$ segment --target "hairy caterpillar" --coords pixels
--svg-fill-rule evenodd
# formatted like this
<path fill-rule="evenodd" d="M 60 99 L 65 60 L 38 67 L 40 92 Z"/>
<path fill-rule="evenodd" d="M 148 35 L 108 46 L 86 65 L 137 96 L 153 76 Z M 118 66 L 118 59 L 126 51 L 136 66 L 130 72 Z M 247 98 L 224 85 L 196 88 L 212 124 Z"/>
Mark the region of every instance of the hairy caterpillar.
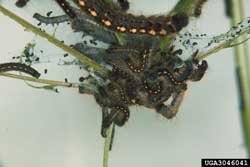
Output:
<path fill-rule="evenodd" d="M 101 62 L 106 67 L 112 67 L 112 71 L 109 75 L 110 82 L 99 87 L 97 93 L 94 94 L 97 102 L 103 109 L 102 136 L 105 137 L 107 129 L 114 121 L 115 125 L 122 126 L 129 120 L 129 107 L 136 104 L 145 106 L 154 109 L 163 116 L 167 118 L 171 118 L 175 116 L 177 112 L 176 108 L 178 108 L 183 98 L 182 97 L 187 87 L 187 81 L 197 81 L 201 79 L 207 69 L 207 62 L 198 62 L 197 57 L 198 49 L 188 60 L 183 60 L 178 56 L 182 53 L 182 49 L 173 50 L 175 49 L 169 46 L 167 50 L 161 50 L 157 48 L 158 44 L 157 42 L 151 40 L 151 36 L 147 38 L 144 38 L 143 42 L 139 42 L 140 39 L 135 39 L 123 45 L 113 44 L 107 49 L 89 48 L 81 43 L 74 46 L 80 51 L 84 53 L 88 53 L 88 56 L 94 60 Z M 171 105 L 167 105 L 163 104 L 170 98 L 172 98 Z"/>
<path fill-rule="evenodd" d="M 40 77 L 40 73 L 38 71 L 31 67 L 21 63 L 2 63 L 4 64 L 0 64 L 0 72 L 16 71 L 18 71 L 23 72 L 32 76 L 36 78 L 39 78 Z"/>
<path fill-rule="evenodd" d="M 111 51 L 113 55 L 117 55 L 115 59 L 114 57 L 108 55 L 106 58 L 106 61 L 112 63 L 112 65 L 118 66 L 121 67 L 119 68 L 124 67 L 131 72 L 136 73 L 140 73 L 143 72 L 147 63 L 147 60 L 150 54 L 151 54 L 149 49 L 141 49 L 141 50 L 133 48 L 130 46 L 113 46 L 108 49 L 109 54 Z M 120 61 L 119 59 L 123 59 L 125 61 Z M 112 59 L 114 60 L 111 60 Z"/>
<path fill-rule="evenodd" d="M 124 33 L 139 34 L 146 34 L 154 36 L 156 35 L 160 36 L 164 36 L 174 34 L 179 31 L 188 24 L 188 17 L 185 13 L 181 13 L 171 16 L 152 16 L 148 17 L 142 16 L 135 16 L 131 14 L 128 14 L 123 11 L 111 7 L 106 3 L 102 0 L 77 0 L 78 4 L 87 14 L 91 16 L 99 23 L 112 30 Z M 61 7 L 71 18 L 75 18 L 75 13 L 69 5 L 66 0 L 56 0 Z"/>

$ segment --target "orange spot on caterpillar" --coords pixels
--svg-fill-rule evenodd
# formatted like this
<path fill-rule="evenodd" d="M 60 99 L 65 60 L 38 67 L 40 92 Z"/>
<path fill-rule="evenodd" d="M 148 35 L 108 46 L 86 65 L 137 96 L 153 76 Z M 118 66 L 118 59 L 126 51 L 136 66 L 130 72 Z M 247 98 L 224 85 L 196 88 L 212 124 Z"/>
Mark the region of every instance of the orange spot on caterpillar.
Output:
<path fill-rule="evenodd" d="M 167 34 L 166 30 L 162 29 L 161 30 L 159 33 L 159 34 L 164 36 L 165 35 Z"/>
<path fill-rule="evenodd" d="M 106 27 L 108 27 L 118 32 L 127 32 L 135 34 L 138 33 L 145 34 L 153 36 L 159 35 L 160 36 L 165 36 L 170 34 L 174 34 L 179 31 L 188 24 L 188 16 L 184 13 L 176 14 L 172 16 L 145 17 L 139 17 L 128 13 L 122 14 L 118 11 L 109 8 L 109 6 L 101 2 L 104 0 L 77 0 L 80 7 L 87 12 L 89 16 L 95 17 L 97 22 L 102 23 Z M 207 1 L 205 0 L 196 0 L 199 1 Z M 108 13 L 112 11 L 112 14 Z M 128 26 L 124 26 L 124 24 L 127 25 Z M 63 1 L 59 0 L 57 1 Z M 131 23 L 131 25 L 128 24 Z"/>
<path fill-rule="evenodd" d="M 137 29 L 135 28 L 133 28 L 131 29 L 130 30 L 131 33 L 136 33 L 137 31 Z"/>
<path fill-rule="evenodd" d="M 106 27 L 107 25 L 108 27 L 112 25 L 112 23 L 108 20 L 102 19 L 102 21 Z"/>
<path fill-rule="evenodd" d="M 125 32 L 126 30 L 126 29 L 123 25 L 122 28 L 121 26 L 119 30 L 122 32 Z"/>
<path fill-rule="evenodd" d="M 148 31 L 148 34 L 153 35 L 153 36 L 156 35 L 156 31 L 152 29 Z"/>
<path fill-rule="evenodd" d="M 144 33 L 146 33 L 146 30 L 144 29 L 140 29 L 139 32 Z"/>
<path fill-rule="evenodd" d="M 88 10 L 91 16 L 92 15 L 94 17 L 98 16 L 97 15 L 96 11 L 89 8 Z"/>
<path fill-rule="evenodd" d="M 85 4 L 84 0 L 79 0 L 78 2 L 80 6 L 85 6 Z"/>

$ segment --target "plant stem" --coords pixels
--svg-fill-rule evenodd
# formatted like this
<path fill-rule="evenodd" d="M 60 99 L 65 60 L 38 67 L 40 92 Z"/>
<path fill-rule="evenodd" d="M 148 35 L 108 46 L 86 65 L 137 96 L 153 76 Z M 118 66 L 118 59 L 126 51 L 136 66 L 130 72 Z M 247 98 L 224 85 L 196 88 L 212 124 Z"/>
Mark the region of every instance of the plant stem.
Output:
<path fill-rule="evenodd" d="M 232 27 L 228 32 L 218 35 L 214 37 L 213 36 L 214 45 L 216 45 L 212 47 L 205 51 L 198 54 L 197 57 L 198 60 L 201 60 L 223 49 L 237 46 L 242 44 L 246 42 L 250 38 L 249 36 L 250 28 L 249 26 L 242 29 L 239 31 L 241 31 L 240 34 L 238 34 L 233 38 L 225 40 L 225 37 L 230 36 L 230 34 L 233 32 L 230 32 L 234 30 L 233 29 Z M 242 17 L 241 19 L 237 20 L 233 25 L 237 26 L 239 30 L 239 24 L 238 26 L 237 24 L 241 21 L 242 21 Z M 250 18 L 245 18 L 244 22 L 245 21 Z M 218 42 L 215 42 L 216 41 Z"/>
<path fill-rule="evenodd" d="M 249 39 L 242 40 L 244 41 L 239 41 L 238 43 L 234 43 L 239 40 L 237 39 L 239 38 L 235 39 L 231 41 L 226 41 L 210 49 L 205 52 L 199 53 L 197 56 L 197 58 L 199 61 L 204 59 L 213 54 L 220 51 L 221 50 L 226 48 L 235 47 L 242 44 L 248 40 Z M 241 36 L 243 36 L 242 34 Z"/>
<path fill-rule="evenodd" d="M 0 12 L 9 17 L 21 25 L 28 30 L 29 30 L 38 35 L 46 39 L 51 43 L 69 53 L 73 56 L 78 59 L 83 63 L 95 69 L 95 70 L 105 74 L 109 73 L 107 72 L 109 71 L 105 68 L 101 66 L 91 59 L 87 57 L 79 52 L 73 49 L 68 46 L 63 44 L 62 42 L 48 34 L 42 31 L 38 28 L 29 23 L 20 17 L 16 15 L 7 9 L 0 5 Z"/>
<path fill-rule="evenodd" d="M 114 125 L 113 124 L 108 128 L 107 133 L 107 137 L 105 139 L 104 151 L 103 158 L 103 167 L 108 167 L 108 164 L 109 154 L 111 141 L 113 128 Z"/>
<path fill-rule="evenodd" d="M 242 124 L 244 135 L 245 145 L 247 149 L 248 155 L 249 157 L 250 153 L 250 75 L 249 64 L 250 66 L 249 57 L 249 52 L 247 53 L 247 44 L 248 46 L 249 48 L 249 41 L 248 44 L 244 43 L 246 44 L 240 45 L 235 47 L 236 61 L 236 66 L 238 78 L 239 90 L 240 91 L 239 95 L 240 105 L 242 112 L 241 111 L 242 120 Z M 243 1 L 241 0 L 231 0 L 232 6 L 232 16 L 231 23 L 232 25 L 236 25 L 244 16 L 243 11 Z"/>
<path fill-rule="evenodd" d="M 65 87 L 78 88 L 79 86 L 79 84 L 75 83 L 69 83 L 58 81 L 43 79 L 38 79 L 31 77 L 19 75 L 7 73 L 0 73 L 0 76 L 4 76 L 6 77 L 13 78 L 21 80 L 29 81 L 38 83 L 45 84 L 53 86 L 58 86 Z"/>

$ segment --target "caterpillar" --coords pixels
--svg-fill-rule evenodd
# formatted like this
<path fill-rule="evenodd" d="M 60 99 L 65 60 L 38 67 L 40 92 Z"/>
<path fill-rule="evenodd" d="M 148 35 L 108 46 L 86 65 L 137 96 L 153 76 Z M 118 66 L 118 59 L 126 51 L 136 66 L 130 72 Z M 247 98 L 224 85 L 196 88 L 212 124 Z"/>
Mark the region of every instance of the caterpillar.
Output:
<path fill-rule="evenodd" d="M 80 6 L 82 10 L 95 19 L 97 22 L 114 31 L 117 31 L 122 33 L 141 34 L 147 34 L 153 36 L 164 36 L 174 34 L 179 31 L 188 24 L 188 16 L 184 13 L 179 13 L 172 16 L 152 16 L 148 17 L 142 16 L 135 16 L 131 14 L 128 14 L 123 11 L 111 7 L 103 0 L 77 0 L 78 5 Z M 57 0 L 57 2 L 65 12 L 67 14 L 72 18 L 76 17 L 66 0 Z"/>
<path fill-rule="evenodd" d="M 146 65 L 148 57 L 149 52 L 148 54 L 146 50 L 145 50 L 140 61 L 138 62 L 132 62 L 134 61 L 130 59 L 132 58 L 129 59 L 129 57 L 126 61 L 127 65 L 128 65 L 129 69 L 135 73 L 142 73 L 140 72 L 144 71 L 144 69 Z"/>
<path fill-rule="evenodd" d="M 129 69 L 131 72 L 135 73 L 139 73 L 143 72 L 147 63 L 148 58 L 151 53 L 149 49 L 147 49 L 141 50 L 126 46 L 114 46 L 109 48 L 108 52 L 113 52 L 111 53 L 116 55 L 113 55 L 119 58 L 116 58 L 108 56 L 107 57 L 107 61 L 108 61 L 114 64 L 112 65 L 116 65 L 120 66 L 120 68 L 124 66 L 121 64 L 125 63 L 126 64 L 125 68 Z M 123 59 L 125 61 L 120 61 L 119 59 Z M 118 64 L 114 63 L 117 62 Z M 119 56 L 119 57 L 117 56 L 118 54 Z M 109 60 L 112 59 L 114 60 Z"/>
<path fill-rule="evenodd" d="M 119 115 L 124 113 L 120 112 L 120 108 L 120 107 L 116 106 L 118 107 L 113 107 L 110 112 L 108 108 L 105 108 L 107 107 L 102 108 L 102 121 L 101 130 L 101 134 L 105 139 L 107 136 L 107 130 L 114 121 L 117 126 L 116 122 L 117 123 L 118 122 L 117 117 L 121 117 Z M 112 145 L 113 140 L 110 144 L 110 148 L 109 148 L 111 151 Z M 124 122 L 119 126 L 121 126 L 126 122 Z M 113 135 L 115 134 L 112 134 L 112 138 L 114 137 Z M 123 117 L 122 119 L 126 118 L 123 116 L 122 116 Z M 123 107 L 121 107 L 121 109 L 123 109 Z M 124 119 L 123 121 L 125 121 Z M 115 109 L 116 108 L 118 109 Z M 114 126 L 113 127 L 114 129 Z"/>
<path fill-rule="evenodd" d="M 57 24 L 62 23 L 68 21 L 69 21 L 69 17 L 66 15 L 51 17 L 47 17 L 43 16 L 38 13 L 36 13 L 33 15 L 33 19 L 34 18 L 42 23 L 45 23 L 46 25 L 50 24 L 54 25 L 52 24 Z"/>
<path fill-rule="evenodd" d="M 94 19 L 92 17 L 78 9 L 79 10 L 76 10 L 77 17 L 74 19 L 72 20 L 71 18 L 71 26 L 74 31 L 79 32 L 83 32 L 84 34 L 92 36 L 95 39 L 97 39 L 106 43 L 117 43 L 119 42 L 117 36 L 117 34 L 113 31 L 104 27 L 101 25 L 96 23 Z"/>
<path fill-rule="evenodd" d="M 128 121 L 130 114 L 130 112 L 128 108 L 128 105 L 125 98 L 126 98 L 124 93 L 116 83 L 111 83 L 103 87 L 99 87 L 97 92 L 94 94 L 96 99 L 97 103 L 101 105 L 103 117 L 102 118 L 102 128 L 101 133 L 103 137 L 106 137 L 106 131 L 109 126 L 114 122 L 114 124 L 118 126 L 122 126 Z"/>
<path fill-rule="evenodd" d="M 180 85 L 184 84 L 184 81 L 186 80 L 178 80 L 166 69 L 163 70 L 158 72 L 158 75 L 161 76 L 165 76 L 175 85 Z"/>
<path fill-rule="evenodd" d="M 106 137 L 106 132 L 107 130 L 113 122 L 118 126 L 122 126 L 128 121 L 130 113 L 128 107 L 118 106 L 113 106 L 109 112 L 108 109 L 104 107 L 102 110 L 102 122 L 101 135 L 104 137 Z"/>
<path fill-rule="evenodd" d="M 111 112 L 112 115 L 113 113 L 115 117 L 114 119 L 114 123 L 119 126 L 123 126 L 128 120 L 130 115 L 130 112 L 128 108 L 127 107 L 119 106 L 114 106 L 116 107 L 112 107 Z"/>
<path fill-rule="evenodd" d="M 75 18 L 76 16 L 75 12 L 73 10 L 68 3 L 69 2 L 67 2 L 64 0 L 56 0 L 57 2 L 65 12 L 70 18 Z"/>
<path fill-rule="evenodd" d="M 144 87 L 146 91 L 150 94 L 156 95 L 160 93 L 161 93 L 162 89 L 162 82 L 156 82 L 155 85 L 154 84 L 152 89 L 152 85 L 151 85 L 146 81 L 148 80 L 143 80 Z"/>
<path fill-rule="evenodd" d="M 193 81 L 200 81 L 203 77 L 204 76 L 206 71 L 207 71 L 208 67 L 208 63 L 204 60 L 200 63 L 202 64 L 198 64 L 196 65 L 197 67 L 196 66 L 197 70 L 196 68 L 191 75 L 189 77 L 190 80 Z"/>
<path fill-rule="evenodd" d="M 0 72 L 16 71 L 18 71 L 23 72 L 32 76 L 36 78 L 39 78 L 40 77 L 40 73 L 38 71 L 31 67 L 21 63 L 2 63 L 4 64 L 0 64 Z"/>

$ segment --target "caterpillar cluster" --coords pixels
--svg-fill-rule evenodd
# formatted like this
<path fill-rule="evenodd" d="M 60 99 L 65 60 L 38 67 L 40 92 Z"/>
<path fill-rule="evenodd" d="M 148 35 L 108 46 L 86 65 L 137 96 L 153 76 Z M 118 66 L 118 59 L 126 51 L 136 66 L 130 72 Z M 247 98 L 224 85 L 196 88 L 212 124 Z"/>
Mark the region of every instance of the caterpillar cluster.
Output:
<path fill-rule="evenodd" d="M 23 72 L 32 76 L 36 78 L 39 78 L 40 77 L 40 73 L 38 71 L 31 67 L 21 63 L 16 63 L 10 62 L 12 63 L 6 63 L 0 64 L 0 72 L 4 72 L 15 71 Z"/>
<path fill-rule="evenodd" d="M 149 41 L 145 40 L 138 45 L 138 41 L 135 40 L 136 45 L 132 42 L 126 45 L 111 45 L 107 51 L 101 51 L 103 58 L 103 63 L 112 67 L 112 71 L 109 75 L 109 82 L 99 87 L 95 95 L 96 101 L 103 109 L 103 119 L 101 135 L 106 138 L 106 131 L 113 121 L 117 126 L 122 126 L 129 120 L 129 107 L 136 104 L 148 107 L 154 109 L 165 117 L 169 119 L 175 116 L 177 113 L 174 106 L 179 106 L 181 97 L 187 88 L 186 82 L 189 80 L 196 81 L 200 80 L 204 75 L 207 68 L 207 64 L 205 61 L 200 64 L 196 59 L 196 54 L 193 55 L 193 59 L 191 59 L 184 61 L 174 54 L 178 54 L 171 49 L 164 51 L 152 48 L 153 44 Z M 164 104 L 171 96 L 173 99 L 171 105 L 173 105 L 172 107 Z M 87 55 L 93 59 L 97 58 L 91 55 Z M 173 110 L 169 108 L 174 108 Z"/>
<path fill-rule="evenodd" d="M 98 80 L 93 84 L 88 84 L 98 88 L 92 91 L 88 90 L 81 90 L 86 93 L 88 91 L 94 95 L 97 102 L 102 108 L 103 117 L 101 135 L 106 138 L 106 130 L 113 123 L 118 126 L 122 126 L 129 120 L 130 114 L 129 107 L 133 105 L 141 105 L 156 110 L 156 112 L 169 119 L 176 115 L 184 94 L 187 88 L 187 81 L 198 81 L 202 79 L 208 67 L 206 60 L 199 62 L 196 57 L 200 48 L 204 49 L 205 47 L 201 47 L 201 39 L 207 34 L 196 34 L 195 36 L 190 33 L 178 34 L 175 42 L 171 41 L 171 45 L 177 47 L 173 49 L 169 48 L 164 49 L 154 46 L 153 42 L 163 38 L 152 38 L 152 36 L 164 36 L 174 34 L 178 32 L 188 24 L 188 17 L 184 14 L 180 13 L 175 15 L 154 17 L 135 16 L 124 12 L 129 8 L 129 3 L 125 0 L 118 0 L 120 8 L 106 4 L 105 0 L 78 0 L 77 3 L 83 11 L 77 10 L 69 5 L 66 0 L 56 0 L 68 16 L 46 18 L 35 13 L 34 17 L 42 22 L 49 24 L 58 23 L 70 20 L 72 27 L 75 31 L 82 31 L 89 35 L 93 35 L 96 39 L 107 42 L 112 46 L 107 49 L 93 48 L 82 45 L 75 45 L 74 48 L 88 56 L 108 69 L 113 70 L 106 76 L 99 76 L 97 71 L 93 72 L 95 75 L 93 80 Z M 240 35 L 249 31 L 250 19 L 248 18 L 235 27 L 233 27 L 230 31 L 215 38 L 210 38 L 208 43 L 204 43 L 208 48 L 213 44 L 217 44 L 224 41 L 229 41 L 234 39 Z M 28 66 L 18 63 L 6 63 L 0 65 L 0 72 L 13 71 L 21 71 L 38 78 L 40 75 L 36 70 Z M 194 6 L 193 12 L 194 16 L 199 17 L 206 0 L 196 0 Z M 113 38 L 115 32 L 127 33 L 123 45 Z M 146 34 L 139 36 L 131 34 Z M 27 2 L 28 0 L 24 1 L 20 0 L 17 2 Z M 189 56 L 185 59 L 183 55 Z M 100 82 L 98 77 L 102 78 Z M 191 54 L 196 50 L 195 54 Z"/>
<path fill-rule="evenodd" d="M 174 34 L 180 31 L 184 27 L 188 24 L 188 16 L 184 13 L 179 13 L 175 15 L 171 16 L 160 16 L 156 17 L 152 16 L 148 17 L 142 16 L 137 16 L 130 14 L 124 12 L 115 8 L 113 8 L 102 0 L 95 0 L 97 1 L 89 0 L 78 0 L 78 4 L 86 13 L 92 17 L 99 23 L 111 30 L 123 33 L 140 34 L 147 34 L 153 36 L 164 36 Z M 76 15 L 66 0 L 57 0 L 58 4 L 60 5 L 67 15 L 68 15 L 73 19 Z"/>
<path fill-rule="evenodd" d="M 51 17 L 44 17 L 38 14 L 33 15 L 35 19 L 47 24 L 54 24 L 70 20 L 72 28 L 76 31 L 82 31 L 89 35 L 93 35 L 95 39 L 110 43 L 109 49 L 90 47 L 83 43 L 76 44 L 72 47 L 112 71 L 106 76 L 101 75 L 97 72 L 92 72 L 89 83 L 96 86 L 95 91 L 91 92 L 95 97 L 96 101 L 102 108 L 103 117 L 101 135 L 106 138 L 106 129 L 113 123 L 119 126 L 123 126 L 128 120 L 130 116 L 130 112 L 129 107 L 133 105 L 141 105 L 155 110 L 162 115 L 169 119 L 175 116 L 184 94 L 187 88 L 187 81 L 198 81 L 203 77 L 207 69 L 207 65 L 206 61 L 200 62 L 196 59 L 196 54 L 192 55 L 190 59 L 183 60 L 178 55 L 182 54 L 182 49 L 174 50 L 170 48 L 160 49 L 159 47 L 161 38 L 152 38 L 152 36 L 164 36 L 177 33 L 188 24 L 188 16 L 182 12 L 174 15 L 153 17 L 137 16 L 125 12 L 129 7 L 128 1 L 124 0 L 117 0 L 120 6 L 110 5 L 104 0 L 77 0 L 76 2 L 82 9 L 76 9 L 70 6 L 66 0 L 55 0 L 65 12 L 67 16 Z M 116 32 L 126 33 L 123 44 L 117 41 Z M 135 34 L 145 34 L 143 35 L 133 35 Z M 169 99 L 170 103 L 166 104 Z"/>

